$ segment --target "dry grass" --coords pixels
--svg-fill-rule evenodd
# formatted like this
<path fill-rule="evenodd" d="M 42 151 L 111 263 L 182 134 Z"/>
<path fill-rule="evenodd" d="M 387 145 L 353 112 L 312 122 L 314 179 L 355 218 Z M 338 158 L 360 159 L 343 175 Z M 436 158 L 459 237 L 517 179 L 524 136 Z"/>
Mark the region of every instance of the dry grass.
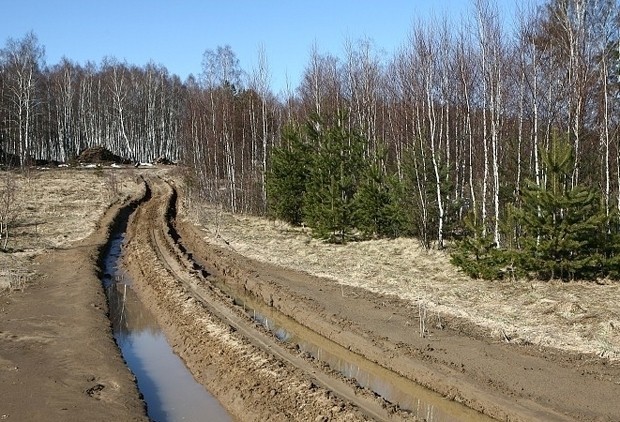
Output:
<path fill-rule="evenodd" d="M 611 284 L 513 281 L 499 282 L 473 280 L 465 276 L 450 264 L 448 254 L 438 251 L 425 251 L 414 239 L 378 240 L 337 245 L 331 245 L 311 238 L 305 230 L 260 218 L 223 213 L 203 203 L 190 211 L 195 223 L 202 225 L 206 241 L 226 246 L 252 258 L 330 278 L 344 286 L 360 287 L 381 294 L 394 295 L 411 302 L 412 312 L 417 315 L 418 305 L 423 304 L 429 313 L 458 317 L 475 324 L 493 337 L 506 341 L 539 345 L 576 352 L 591 353 L 614 360 L 620 358 L 620 290 L 618 284 Z"/>
<path fill-rule="evenodd" d="M 34 274 L 28 265 L 34 257 L 46 250 L 66 247 L 86 237 L 94 231 L 97 222 L 111 203 L 118 199 L 137 192 L 139 188 L 131 171 L 102 170 L 62 170 L 33 171 L 26 175 L 18 173 L 12 174 L 17 183 L 19 210 L 17 217 L 17 225 L 11 228 L 7 252 L 0 252 L 0 290 L 22 288 L 28 279 Z"/>

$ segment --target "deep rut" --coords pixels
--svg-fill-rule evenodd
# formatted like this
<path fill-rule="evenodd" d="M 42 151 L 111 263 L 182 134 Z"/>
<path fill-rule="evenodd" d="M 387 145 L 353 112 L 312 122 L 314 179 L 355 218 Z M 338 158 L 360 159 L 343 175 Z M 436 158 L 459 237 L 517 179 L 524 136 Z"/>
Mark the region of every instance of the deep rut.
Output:
<path fill-rule="evenodd" d="M 240 420 L 311 420 L 325 418 L 332 420 L 400 420 L 406 415 L 396 412 L 375 396 L 361 391 L 351 383 L 323 370 L 317 365 L 279 343 L 271 334 L 258 330 L 255 323 L 212 283 L 214 276 L 194 261 L 192 253 L 183 246 L 175 226 L 177 192 L 173 185 L 158 178 L 151 178 L 147 182 L 153 197 L 138 209 L 129 225 L 126 258 L 127 265 L 132 272 L 138 293 L 149 306 L 153 307 L 176 351 L 185 361 L 198 380 L 207 386 L 216 397 Z"/>

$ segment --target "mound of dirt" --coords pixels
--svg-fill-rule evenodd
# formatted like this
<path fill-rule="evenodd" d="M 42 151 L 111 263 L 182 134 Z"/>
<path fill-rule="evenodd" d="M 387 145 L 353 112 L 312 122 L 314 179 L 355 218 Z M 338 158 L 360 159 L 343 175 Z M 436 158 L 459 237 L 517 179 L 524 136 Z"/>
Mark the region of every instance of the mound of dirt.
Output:
<path fill-rule="evenodd" d="M 155 160 L 155 164 L 166 165 L 175 165 L 175 163 L 171 160 L 168 158 L 164 156 L 160 156 Z"/>
<path fill-rule="evenodd" d="M 130 160 L 125 159 L 113 153 L 105 148 L 101 146 L 97 146 L 88 148 L 80 153 L 76 160 L 81 163 L 91 163 L 95 164 L 106 163 L 126 164 L 130 163 Z"/>

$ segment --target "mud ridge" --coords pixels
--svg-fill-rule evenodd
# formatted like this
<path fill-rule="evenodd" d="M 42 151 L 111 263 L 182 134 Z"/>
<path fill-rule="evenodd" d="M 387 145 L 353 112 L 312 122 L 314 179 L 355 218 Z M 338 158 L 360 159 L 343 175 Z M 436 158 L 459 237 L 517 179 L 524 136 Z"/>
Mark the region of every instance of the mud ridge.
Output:
<path fill-rule="evenodd" d="M 225 292 L 215 288 L 222 300 L 233 303 L 239 295 L 244 296 L 249 295 L 270 308 L 270 315 L 274 312 L 301 324 L 301 330 L 310 338 L 319 338 L 318 342 L 328 353 L 336 347 L 349 350 L 343 354 L 351 356 L 345 360 L 352 362 L 362 362 L 362 366 L 371 366 L 376 363 L 386 375 L 399 385 L 413 381 L 413 386 L 404 389 L 415 389 L 410 397 L 420 399 L 416 407 L 425 406 L 432 410 L 436 404 L 439 408 L 438 413 L 445 411 L 449 414 L 458 414 L 461 420 L 479 420 L 483 415 L 470 414 L 423 391 L 420 379 L 426 376 L 434 379 L 433 387 L 437 387 L 442 381 L 436 372 L 430 373 L 419 365 L 411 362 L 403 363 L 402 359 L 393 359 L 393 354 L 389 354 L 387 361 L 380 358 L 386 356 L 385 350 L 378 350 L 365 338 L 353 336 L 332 323 L 323 319 L 319 322 L 311 310 L 306 311 L 299 308 L 300 301 L 292 295 L 273 289 L 273 285 L 260 278 L 251 270 L 252 265 L 232 265 L 221 255 L 214 257 L 200 250 L 200 258 L 192 252 L 201 243 L 191 236 L 194 234 L 181 224 L 182 236 L 177 230 L 177 191 L 173 188 L 166 214 L 168 249 L 172 252 L 179 263 L 193 272 L 195 276 L 206 281 L 215 279 L 213 274 L 217 274 L 217 279 L 228 287 L 232 285 L 232 291 L 227 287 Z M 383 403 L 392 410 L 388 417 L 395 417 L 396 412 L 401 417 L 409 419 L 414 418 L 411 414 L 388 402 Z M 341 374 L 332 370 L 313 356 L 314 363 L 333 378 L 343 379 Z M 465 402 L 455 390 L 454 386 L 448 386 L 445 391 L 450 400 Z M 470 409 L 485 410 L 476 401 Z M 297 345 L 284 345 L 294 354 Z M 355 380 L 345 379 L 350 385 L 357 386 Z M 402 368 L 415 369 L 414 377 L 411 371 L 402 371 Z M 379 416 L 374 414 L 376 419 L 386 419 L 388 415 Z M 495 410 L 493 414 L 505 416 L 500 410 Z M 185 235 L 190 239 L 188 247 L 184 242 Z M 398 379 L 408 374 L 410 378 Z M 371 395 L 376 394 L 366 390 L 366 394 Z M 372 364 L 364 365 L 362 361 L 367 361 Z M 261 325 L 256 329 L 265 330 Z M 208 257 L 206 263 L 204 256 Z"/>
<path fill-rule="evenodd" d="M 423 336 L 418 333 L 418 309 L 408 302 L 395 297 L 374 294 L 363 289 L 340 285 L 333 280 L 317 277 L 247 258 L 237 253 L 228 242 L 223 242 L 217 236 L 181 217 L 174 220 L 180 239 L 194 253 L 191 257 L 210 273 L 216 274 L 237 291 L 243 291 L 311 329 L 351 350 L 444 396 L 499 420 L 617 420 L 620 409 L 614 397 L 620 393 L 620 368 L 596 357 L 557 351 L 531 345 L 515 345 L 481 336 L 479 330 L 454 319 L 444 318 L 428 321 L 428 332 Z M 178 212 L 187 215 L 182 202 Z"/>
<path fill-rule="evenodd" d="M 176 221 L 178 192 L 173 188 L 164 214 L 168 233 L 166 247 L 181 266 L 191 268 L 196 276 L 205 276 L 216 274 L 226 284 L 253 296 L 266 305 L 299 322 L 316 334 L 336 343 L 362 357 L 412 381 L 450 399 L 461 403 L 474 410 L 495 418 L 506 420 L 526 420 L 530 417 L 535 418 L 545 415 L 548 420 L 564 420 L 561 416 L 540 409 L 534 403 L 530 403 L 531 409 L 516 406 L 498 395 L 489 394 L 468 386 L 463 386 L 448 374 L 430 369 L 418 361 L 404 357 L 393 349 L 386 353 L 385 347 L 379 347 L 368 337 L 356 335 L 351 331 L 343 330 L 342 325 L 346 321 L 339 321 L 332 318 L 316 318 L 316 309 L 311 307 L 306 310 L 298 305 L 302 302 L 293 294 L 280 286 L 276 286 L 252 270 L 253 264 L 247 261 L 232 263 L 225 252 L 218 250 L 214 256 L 200 249 L 200 259 L 188 250 L 196 250 L 200 242 L 189 234 L 185 225 L 180 227 L 184 235 L 179 234 Z M 384 419 L 388 416 L 379 417 L 372 415 L 378 419 Z M 186 236 L 190 247 L 184 243 Z M 392 407 L 393 412 L 399 411 L 396 407 Z M 224 295 L 226 301 L 226 293 L 217 292 Z M 234 256 L 235 261 L 241 257 Z"/>
<path fill-rule="evenodd" d="M 125 256 L 126 264 L 133 276 L 135 288 L 142 301 L 154 310 L 175 351 L 182 357 L 197 380 L 207 387 L 238 420 L 369 420 L 358 408 L 318 385 L 300 369 L 280 360 L 256 345 L 256 338 L 249 338 L 240 334 L 238 329 L 222 321 L 206 309 L 204 303 L 196 298 L 188 285 L 197 281 L 184 271 L 176 256 L 169 251 L 171 239 L 162 231 L 166 229 L 165 216 L 174 190 L 160 180 L 150 179 L 154 197 L 138 209 L 132 218 L 128 229 Z M 209 299 L 213 302 L 220 300 L 215 295 Z M 203 294 L 208 294 L 209 286 L 205 286 Z"/>

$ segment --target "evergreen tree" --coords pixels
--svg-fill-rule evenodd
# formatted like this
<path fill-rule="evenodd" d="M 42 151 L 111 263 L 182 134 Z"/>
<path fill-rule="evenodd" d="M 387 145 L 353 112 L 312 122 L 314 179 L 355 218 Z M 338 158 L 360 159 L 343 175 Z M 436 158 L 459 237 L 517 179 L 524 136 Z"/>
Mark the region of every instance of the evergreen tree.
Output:
<path fill-rule="evenodd" d="M 471 213 L 465 218 L 464 225 L 465 234 L 462 239 L 456 241 L 452 249 L 451 256 L 451 262 L 462 269 L 466 274 L 473 278 L 490 279 L 500 279 L 509 273 L 513 273 L 514 261 L 512 254 L 508 251 L 497 249 L 493 239 L 493 233 L 489 232 L 485 234 L 480 224 L 477 224 Z"/>
<path fill-rule="evenodd" d="M 365 163 L 363 155 L 363 138 L 358 134 L 347 130 L 343 125 L 342 115 L 338 117 L 336 125 L 329 127 L 323 126 L 320 120 L 311 121 L 308 126 L 308 133 L 315 146 L 304 202 L 304 215 L 306 223 L 313 228 L 315 236 L 333 241 L 345 242 L 354 228 L 354 198 Z"/>
<path fill-rule="evenodd" d="M 608 217 L 608 229 L 604 236 L 603 245 L 604 243 L 605 262 L 604 263 L 608 278 L 616 280 L 620 280 L 620 214 L 617 210 Z"/>
<path fill-rule="evenodd" d="M 406 220 L 403 199 L 403 191 L 401 183 L 395 175 L 388 176 L 385 169 L 385 151 L 377 151 L 377 159 L 371 165 L 367 166 L 355 197 L 355 220 L 356 226 L 366 237 L 379 236 L 397 237 L 403 234 L 406 226 Z"/>
<path fill-rule="evenodd" d="M 570 177 L 574 163 L 573 149 L 569 144 L 554 140 L 550 150 L 542 155 L 547 174 L 547 182 L 541 186 L 529 182 L 523 192 L 523 204 L 518 216 L 522 229 L 522 260 L 528 270 L 536 272 L 539 277 L 547 279 L 557 278 L 566 280 L 578 278 L 591 279 L 605 274 L 604 264 L 605 258 L 604 243 L 608 226 L 606 216 L 601 207 L 601 196 L 596 190 L 579 185 L 570 188 Z"/>
<path fill-rule="evenodd" d="M 310 171 L 310 165 L 312 161 L 312 149 L 302 138 L 300 131 L 290 125 L 284 129 L 282 135 L 282 146 L 272 149 L 271 158 L 271 166 L 266 179 L 266 186 L 268 201 L 268 208 L 271 215 L 295 225 L 301 225 L 303 218 L 303 200 Z"/>
<path fill-rule="evenodd" d="M 482 231 L 471 222 L 468 226 L 468 236 L 456 243 L 452 256 L 452 262 L 460 267 L 470 276 L 491 279 L 501 278 L 508 274 L 517 276 L 528 275 L 544 279 L 593 279 L 604 277 L 618 278 L 620 274 L 620 261 L 617 257 L 620 247 L 619 223 L 616 217 L 610 219 L 605 214 L 600 193 L 593 189 L 580 185 L 571 186 L 571 174 L 575 163 L 572 146 L 554 138 L 549 151 L 541 153 L 546 176 L 540 186 L 532 181 L 527 182 L 521 197 L 521 208 L 515 210 L 513 215 L 519 228 L 519 236 L 513 249 L 496 249 L 489 236 L 483 236 Z"/>

